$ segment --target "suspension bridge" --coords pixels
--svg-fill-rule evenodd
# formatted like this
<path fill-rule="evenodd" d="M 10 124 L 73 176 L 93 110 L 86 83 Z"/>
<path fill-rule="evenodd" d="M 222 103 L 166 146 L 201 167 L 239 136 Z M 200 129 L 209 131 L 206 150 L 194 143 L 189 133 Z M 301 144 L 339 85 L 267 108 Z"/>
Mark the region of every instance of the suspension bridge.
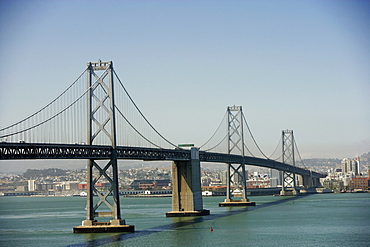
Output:
<path fill-rule="evenodd" d="M 299 185 L 307 188 L 320 186 L 319 181 L 325 175 L 310 170 L 296 164 L 296 155 L 301 159 L 292 130 L 283 130 L 281 139 L 271 157 L 264 154 L 255 140 L 240 106 L 229 106 L 219 126 L 209 140 L 199 147 L 183 148 L 174 144 L 161 135 L 141 112 L 129 94 L 113 68 L 113 61 L 88 62 L 86 68 L 70 86 L 46 106 L 33 114 L 9 126 L 0 129 L 0 160 L 25 159 L 87 159 L 87 196 L 86 217 L 81 226 L 74 227 L 74 232 L 111 232 L 134 231 L 134 226 L 126 224 L 121 215 L 118 174 L 118 160 L 129 160 L 160 161 L 167 160 L 172 161 L 172 211 L 165 213 L 167 217 L 208 215 L 210 211 L 203 208 L 200 180 L 200 162 L 226 163 L 227 169 L 227 180 L 226 199 L 218 205 L 222 206 L 250 206 L 255 204 L 247 199 L 246 174 L 245 165 L 251 165 L 274 169 L 280 172 L 282 189 L 281 195 L 299 195 Z M 100 181 L 110 182 L 109 191 L 103 191 L 94 185 Z M 236 191 L 240 194 L 241 199 L 232 198 Z M 97 219 L 108 219 L 109 221 L 98 221 Z M 275 151 L 280 149 L 281 153 Z"/>

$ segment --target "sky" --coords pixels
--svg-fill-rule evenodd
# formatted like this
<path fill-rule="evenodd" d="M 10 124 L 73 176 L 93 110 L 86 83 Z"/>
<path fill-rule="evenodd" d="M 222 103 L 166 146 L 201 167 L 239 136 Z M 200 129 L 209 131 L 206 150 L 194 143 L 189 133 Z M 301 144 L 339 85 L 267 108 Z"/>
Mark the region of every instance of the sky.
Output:
<path fill-rule="evenodd" d="M 241 105 L 249 125 L 258 144 L 267 155 L 272 153 L 284 129 L 293 130 L 302 158 L 352 158 L 370 150 L 370 2 L 342 0 L 278 1 L 139 1 L 40 1 L 0 0 L 0 126 L 5 127 L 39 110 L 67 88 L 81 73 L 89 61 L 113 61 L 115 70 L 141 111 L 160 133 L 173 143 L 193 143 L 200 145 L 207 141 L 223 118 L 227 106 Z"/>

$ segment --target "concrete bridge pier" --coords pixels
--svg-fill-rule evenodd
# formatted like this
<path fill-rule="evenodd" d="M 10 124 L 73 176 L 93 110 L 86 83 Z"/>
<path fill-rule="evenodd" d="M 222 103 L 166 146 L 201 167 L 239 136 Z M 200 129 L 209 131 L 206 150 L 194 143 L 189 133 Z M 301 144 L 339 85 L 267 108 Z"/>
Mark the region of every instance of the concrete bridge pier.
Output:
<path fill-rule="evenodd" d="M 312 187 L 322 187 L 320 180 L 320 178 L 316 177 L 312 179 Z"/>
<path fill-rule="evenodd" d="M 312 171 L 311 174 L 307 176 L 302 175 L 301 178 L 302 176 L 302 183 L 305 188 L 314 188 L 321 187 L 320 178 L 318 177 L 313 177 L 312 175 Z"/>
<path fill-rule="evenodd" d="M 172 164 L 172 211 L 166 213 L 166 217 L 200 216 L 205 215 L 209 215 L 210 211 L 203 208 L 202 196 L 201 191 L 200 169 L 199 150 L 198 148 L 191 148 L 191 157 L 190 161 L 174 161 Z"/>
<path fill-rule="evenodd" d="M 303 175 L 301 176 L 302 180 L 302 184 L 305 188 L 309 188 L 313 187 L 313 179 L 311 175 L 309 176 L 305 176 Z"/>
<path fill-rule="evenodd" d="M 299 191 L 295 189 L 288 189 L 284 190 L 281 190 L 280 192 L 280 196 L 295 196 L 300 195 Z"/>

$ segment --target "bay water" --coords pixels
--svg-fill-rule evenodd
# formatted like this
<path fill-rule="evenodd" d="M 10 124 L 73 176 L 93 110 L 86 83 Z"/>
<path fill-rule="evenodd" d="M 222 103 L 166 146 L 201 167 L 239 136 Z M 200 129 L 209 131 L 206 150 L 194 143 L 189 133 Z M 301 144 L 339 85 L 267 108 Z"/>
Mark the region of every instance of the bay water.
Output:
<path fill-rule="evenodd" d="M 85 209 L 86 203 L 86 198 L 78 197 L 0 197 L 0 246 L 370 246 L 370 193 L 342 193 L 340 194 L 317 194 L 293 197 L 263 196 L 249 197 L 250 201 L 256 202 L 256 207 L 218 207 L 218 203 L 223 201 L 224 197 L 203 197 L 204 208 L 212 211 L 210 216 L 194 217 L 166 218 L 165 213 L 171 210 L 171 197 L 145 198 L 121 197 L 122 215 L 127 224 L 135 225 L 135 233 L 87 234 L 73 234 L 72 227 L 79 226 L 86 215 Z"/>

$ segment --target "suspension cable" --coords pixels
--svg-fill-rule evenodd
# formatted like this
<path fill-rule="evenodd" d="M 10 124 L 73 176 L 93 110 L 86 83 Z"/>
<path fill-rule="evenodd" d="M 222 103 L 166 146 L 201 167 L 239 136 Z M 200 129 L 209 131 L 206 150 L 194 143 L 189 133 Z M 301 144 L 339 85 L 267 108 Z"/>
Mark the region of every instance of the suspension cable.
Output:
<path fill-rule="evenodd" d="M 223 123 L 225 118 L 226 118 L 227 114 L 227 112 L 225 112 L 224 116 L 216 130 L 213 134 L 204 144 L 199 147 L 200 149 L 210 142 L 210 141 L 216 134 L 220 128 L 222 124 Z M 214 147 L 216 147 L 227 137 L 224 137 L 222 141 L 218 144 Z"/>
<path fill-rule="evenodd" d="M 176 148 L 178 148 L 178 146 L 174 144 L 161 135 L 151 124 L 147 119 L 142 113 L 135 103 L 126 89 L 123 85 L 123 84 L 114 70 L 113 71 L 121 86 L 129 98 L 132 103 L 139 113 L 151 128 L 164 140 L 171 145 Z"/>
<path fill-rule="evenodd" d="M 280 137 L 277 145 L 275 149 L 268 159 L 270 159 L 275 153 L 280 145 L 282 141 Z M 274 160 L 278 160 L 281 156 L 278 158 Z"/>
<path fill-rule="evenodd" d="M 282 158 L 283 154 L 282 154 L 277 158 L 273 160 L 278 161 Z"/>
<path fill-rule="evenodd" d="M 70 104 L 56 114 L 35 125 L 30 127 L 23 130 L 20 130 L 16 132 L 8 134 L 1 136 L 0 137 L 1 138 L 2 138 L 15 135 L 26 132 L 27 131 L 35 128 L 55 118 L 64 112 L 68 109 L 78 101 L 91 89 L 89 87 L 83 94 Z"/>
<path fill-rule="evenodd" d="M 205 151 L 209 151 L 214 149 L 220 145 L 226 138 L 228 135 L 227 133 L 224 138 L 217 144 L 213 147 L 206 150 L 202 150 Z"/>
<path fill-rule="evenodd" d="M 161 148 L 163 148 L 162 147 L 154 143 L 147 138 L 136 129 L 131 122 L 127 119 L 119 108 L 115 105 L 114 107 L 118 112 L 130 126 L 136 133 L 149 143 L 156 147 Z M 121 85 L 130 99 L 132 103 L 133 103 L 137 110 L 137 108 L 135 104 L 128 93 L 123 86 L 120 80 L 116 74 L 115 74 Z M 96 87 L 99 84 L 95 83 L 103 76 L 102 74 L 100 77 L 93 73 L 96 78 L 96 81 L 92 87 Z M 107 92 L 105 88 L 103 86 L 102 89 L 107 95 Z M 144 118 L 146 120 L 144 116 L 141 114 Z M 95 84 L 96 86 L 94 86 Z"/>
<path fill-rule="evenodd" d="M 86 71 L 88 69 L 86 68 L 74 82 L 66 89 L 56 98 L 48 104 L 42 108 L 38 111 L 31 115 L 13 124 L 2 129 L 0 129 L 0 131 L 3 131 L 15 126 L 33 117 L 39 113 L 41 112 L 52 104 L 56 101 L 68 91 L 82 76 Z M 17 132 L 20 133 L 22 132 Z"/>
<path fill-rule="evenodd" d="M 139 132 L 131 123 L 124 115 L 117 106 L 115 106 L 115 110 L 116 108 L 119 113 L 125 120 L 136 133 L 137 133 L 145 140 L 156 147 L 161 148 L 163 148 L 155 144 L 148 139 Z"/>
<path fill-rule="evenodd" d="M 249 152 L 252 157 L 255 157 L 255 155 L 250 151 L 246 145 L 245 143 L 244 146 L 248 152 Z"/>
<path fill-rule="evenodd" d="M 244 113 L 242 113 L 242 115 L 248 130 L 250 135 L 251 136 L 254 143 L 260 152 L 265 158 L 269 159 L 262 151 L 258 145 L 251 131 L 244 115 Z"/>
<path fill-rule="evenodd" d="M 296 149 L 301 162 L 302 162 L 302 166 L 303 165 L 306 170 L 307 168 L 304 163 L 301 157 L 300 153 L 298 149 L 297 143 L 296 142 L 294 137 L 294 144 Z"/>

